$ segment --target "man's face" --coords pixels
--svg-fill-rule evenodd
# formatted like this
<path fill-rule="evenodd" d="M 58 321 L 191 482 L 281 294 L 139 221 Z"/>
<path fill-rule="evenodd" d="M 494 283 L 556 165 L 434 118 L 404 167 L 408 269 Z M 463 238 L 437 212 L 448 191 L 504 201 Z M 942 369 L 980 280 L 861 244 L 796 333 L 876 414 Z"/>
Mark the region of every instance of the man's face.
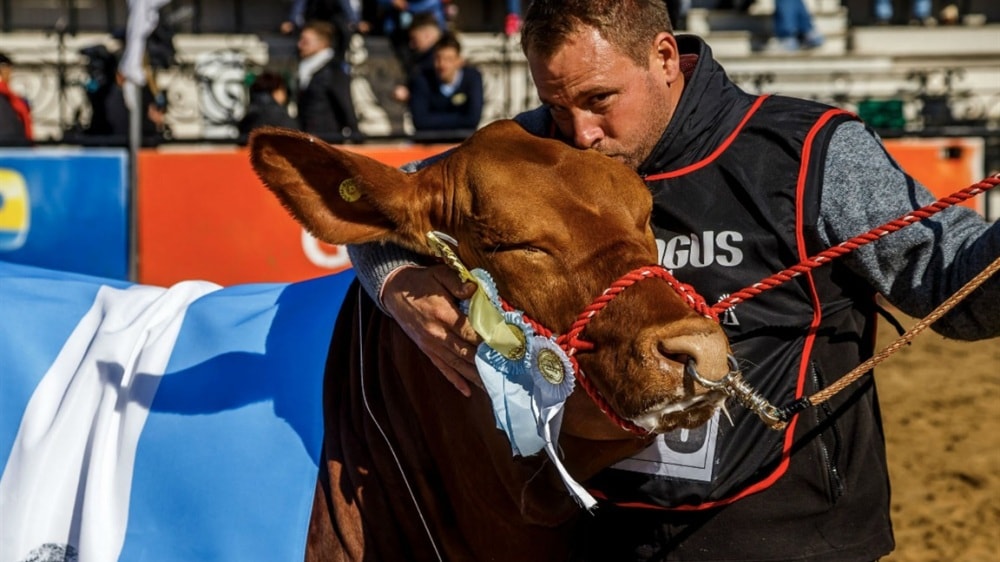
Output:
<path fill-rule="evenodd" d="M 425 53 L 430 50 L 441 37 L 442 33 L 439 27 L 435 25 L 421 25 L 410 30 L 410 47 L 417 53 Z"/>
<path fill-rule="evenodd" d="M 12 65 L 4 64 L 0 64 L 0 82 L 10 82 L 12 71 Z"/>
<path fill-rule="evenodd" d="M 559 131 L 580 148 L 591 148 L 636 168 L 647 158 L 663 133 L 679 100 L 683 84 L 676 43 L 670 34 L 664 32 L 651 41 L 648 64 L 642 67 L 613 47 L 592 28 L 582 27 L 548 60 L 541 60 L 528 53 L 529 65 L 541 101 L 548 105 Z"/>
<path fill-rule="evenodd" d="M 326 41 L 324 41 L 320 35 L 313 30 L 309 28 L 302 30 L 297 46 L 301 58 L 307 58 L 321 51 L 329 46 Z"/>
<path fill-rule="evenodd" d="M 437 74 L 442 83 L 447 84 L 453 82 L 458 72 L 464 61 L 456 49 L 449 47 L 443 47 L 436 50 L 434 56 L 434 63 Z"/>

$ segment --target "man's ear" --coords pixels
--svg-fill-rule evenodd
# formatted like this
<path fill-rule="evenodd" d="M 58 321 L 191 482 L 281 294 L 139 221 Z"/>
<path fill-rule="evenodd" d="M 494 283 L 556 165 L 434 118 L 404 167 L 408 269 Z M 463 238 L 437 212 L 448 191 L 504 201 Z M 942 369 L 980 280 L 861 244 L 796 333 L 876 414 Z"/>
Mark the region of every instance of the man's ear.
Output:
<path fill-rule="evenodd" d="M 681 78 L 680 60 L 679 49 L 674 34 L 667 32 L 659 32 L 653 40 L 651 56 L 651 70 L 655 70 L 663 73 L 667 83 L 672 84 Z"/>
<path fill-rule="evenodd" d="M 258 176 L 298 221 L 317 238 L 332 244 L 352 244 L 376 241 L 391 241 L 419 252 L 428 253 L 424 234 L 431 229 L 429 215 L 436 194 L 440 197 L 441 186 L 434 183 L 436 175 L 431 173 L 408 174 L 365 156 L 335 147 L 307 134 L 287 129 L 265 127 L 254 130 L 249 139 L 251 164 Z"/>

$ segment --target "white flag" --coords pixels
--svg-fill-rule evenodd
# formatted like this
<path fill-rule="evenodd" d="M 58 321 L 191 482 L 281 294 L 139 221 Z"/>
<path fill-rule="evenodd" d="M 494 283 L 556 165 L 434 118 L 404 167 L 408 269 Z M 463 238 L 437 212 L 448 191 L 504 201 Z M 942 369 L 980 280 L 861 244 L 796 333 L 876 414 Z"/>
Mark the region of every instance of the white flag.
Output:
<path fill-rule="evenodd" d="M 128 0 L 129 8 L 125 49 L 119 67 L 126 80 L 134 84 L 143 85 L 147 82 L 142 69 L 143 57 L 145 53 L 146 39 L 157 26 L 159 19 L 159 10 L 171 0 Z"/>

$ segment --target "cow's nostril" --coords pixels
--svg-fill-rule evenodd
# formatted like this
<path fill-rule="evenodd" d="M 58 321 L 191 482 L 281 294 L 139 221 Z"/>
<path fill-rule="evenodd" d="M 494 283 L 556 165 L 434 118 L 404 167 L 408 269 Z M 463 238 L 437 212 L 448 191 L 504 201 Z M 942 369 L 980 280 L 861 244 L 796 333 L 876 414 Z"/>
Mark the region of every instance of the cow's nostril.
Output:
<path fill-rule="evenodd" d="M 678 366 L 682 370 L 686 371 L 689 364 L 694 364 L 701 378 L 706 381 L 718 381 L 724 378 L 728 372 L 727 363 L 728 349 L 724 337 L 711 331 L 704 331 L 662 338 L 657 342 L 656 351 L 660 358 Z M 685 386 L 689 392 L 695 389 L 687 386 L 698 381 L 690 376 L 685 376 Z"/>
<path fill-rule="evenodd" d="M 689 353 L 672 348 L 662 341 L 657 343 L 657 351 L 660 358 L 683 366 L 693 359 Z"/>

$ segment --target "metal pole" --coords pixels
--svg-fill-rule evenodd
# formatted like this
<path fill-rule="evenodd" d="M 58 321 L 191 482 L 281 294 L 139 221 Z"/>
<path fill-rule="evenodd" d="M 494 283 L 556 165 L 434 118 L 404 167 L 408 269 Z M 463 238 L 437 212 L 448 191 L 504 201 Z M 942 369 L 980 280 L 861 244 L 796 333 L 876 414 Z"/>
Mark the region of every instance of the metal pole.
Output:
<path fill-rule="evenodd" d="M 126 98 L 129 114 L 128 155 L 129 195 L 127 203 L 129 222 L 129 246 L 128 250 L 129 280 L 138 283 L 138 263 L 139 259 L 138 244 L 138 183 L 137 162 L 142 136 L 142 86 L 126 80 Z"/>

